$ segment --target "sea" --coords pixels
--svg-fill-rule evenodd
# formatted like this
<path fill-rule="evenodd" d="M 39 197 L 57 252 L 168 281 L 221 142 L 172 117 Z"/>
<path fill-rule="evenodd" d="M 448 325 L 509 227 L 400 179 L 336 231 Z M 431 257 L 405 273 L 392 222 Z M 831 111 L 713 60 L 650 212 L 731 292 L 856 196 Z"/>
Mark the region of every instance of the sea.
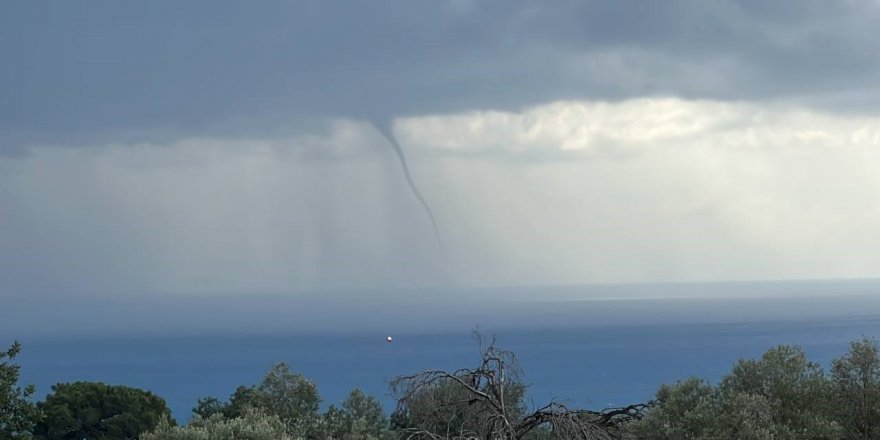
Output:
<path fill-rule="evenodd" d="M 390 344 L 384 334 L 203 334 L 139 337 L 135 336 L 41 337 L 22 339 L 24 350 L 20 358 L 22 382 L 35 384 L 43 397 L 56 382 L 94 381 L 138 387 L 164 397 L 178 423 L 189 419 L 197 399 L 211 395 L 225 400 L 239 385 L 255 385 L 274 363 L 285 362 L 317 384 L 325 406 L 339 403 L 356 387 L 379 398 L 388 412 L 394 408 L 395 401 L 388 388 L 388 381 L 396 376 L 431 369 L 453 369 L 478 366 L 479 347 L 471 331 L 456 332 L 396 334 Z M 851 340 L 880 335 L 880 315 L 858 317 L 767 322 L 666 324 L 522 329 L 510 328 L 494 334 L 496 346 L 512 351 L 517 357 L 529 387 L 528 404 L 538 407 L 552 400 L 574 407 L 600 409 L 650 400 L 659 386 L 694 376 L 717 382 L 739 358 L 757 358 L 767 349 L 779 344 L 800 345 L 812 359 L 828 367 L 831 360 L 845 353 Z"/>

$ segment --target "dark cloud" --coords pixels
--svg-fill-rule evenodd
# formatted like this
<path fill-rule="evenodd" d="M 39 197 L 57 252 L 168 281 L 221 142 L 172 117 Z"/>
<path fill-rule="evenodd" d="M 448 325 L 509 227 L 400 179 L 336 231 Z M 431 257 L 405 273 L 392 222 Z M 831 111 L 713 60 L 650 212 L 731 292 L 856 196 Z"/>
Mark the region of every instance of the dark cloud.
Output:
<path fill-rule="evenodd" d="M 878 6 L 872 2 L 777 1 L 708 2 L 679 0 L 664 2 L 609 1 L 597 2 L 565 1 L 548 4 L 523 1 L 376 2 L 121 2 L 57 3 L 6 2 L 0 24 L 0 148 L 7 151 L 26 144 L 53 143 L 64 144 L 201 135 L 228 136 L 275 133 L 325 117 L 375 118 L 482 108 L 510 108 L 557 99 L 600 98 L 609 99 L 655 94 L 732 99 L 795 99 L 837 108 L 866 107 L 860 96 L 877 93 Z"/>

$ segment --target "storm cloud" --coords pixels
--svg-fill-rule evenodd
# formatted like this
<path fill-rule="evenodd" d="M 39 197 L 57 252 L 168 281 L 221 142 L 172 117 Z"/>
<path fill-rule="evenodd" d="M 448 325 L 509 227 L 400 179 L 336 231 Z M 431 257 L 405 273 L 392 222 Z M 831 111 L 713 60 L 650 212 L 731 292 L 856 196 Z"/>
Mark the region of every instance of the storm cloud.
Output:
<path fill-rule="evenodd" d="M 880 158 L 880 114 L 873 105 L 880 96 L 880 3 L 863 1 L 587 1 L 536 2 L 455 0 L 442 2 L 174 2 L 6 3 L 0 21 L 0 257 L 0 295 L 69 292 L 85 294 L 276 292 L 424 287 L 871 277 L 879 273 L 880 182 L 874 166 Z M 444 256 L 437 248 L 430 221 L 408 187 L 397 158 L 372 123 L 386 124 L 405 148 L 410 170 L 444 235 Z"/>
<path fill-rule="evenodd" d="M 880 69 L 876 23 L 880 16 L 877 2 L 849 1 L 729 1 L 713 2 L 565 1 L 539 5 L 533 2 L 452 0 L 437 2 L 266 2 L 256 6 L 232 2 L 99 2 L 86 5 L 57 2 L 45 7 L 26 2 L 8 2 L 0 20 L 0 52 L 4 59 L 0 75 L 0 144 L 5 151 L 35 143 L 75 144 L 177 140 L 182 137 L 221 136 L 265 137 L 330 118 L 381 118 L 472 110 L 513 110 L 538 103 L 569 99 L 621 99 L 657 94 L 694 98 L 768 100 L 788 100 L 846 111 L 868 111 L 877 98 Z"/>

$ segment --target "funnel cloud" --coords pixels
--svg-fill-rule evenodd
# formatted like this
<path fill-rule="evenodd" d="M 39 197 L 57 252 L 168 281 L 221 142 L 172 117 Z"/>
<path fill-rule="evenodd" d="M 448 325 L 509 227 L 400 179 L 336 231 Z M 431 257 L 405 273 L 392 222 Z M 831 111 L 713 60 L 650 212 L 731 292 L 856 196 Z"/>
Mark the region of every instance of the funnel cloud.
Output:
<path fill-rule="evenodd" d="M 394 151 L 398 158 L 405 177 L 412 194 L 417 198 L 423 208 L 431 223 L 437 244 L 442 248 L 442 241 L 438 226 L 432 210 L 430 206 L 420 192 L 417 187 L 411 175 L 405 155 L 401 146 L 387 124 L 378 123 L 374 122 L 373 125 L 377 130 L 387 141 Z"/>

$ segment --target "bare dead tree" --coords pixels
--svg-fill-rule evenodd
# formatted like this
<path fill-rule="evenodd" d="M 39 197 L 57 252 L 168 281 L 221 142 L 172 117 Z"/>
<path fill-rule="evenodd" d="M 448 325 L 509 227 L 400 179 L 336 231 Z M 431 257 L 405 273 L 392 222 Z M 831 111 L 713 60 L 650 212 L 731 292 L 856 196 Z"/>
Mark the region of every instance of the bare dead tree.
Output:
<path fill-rule="evenodd" d="M 428 370 L 417 374 L 398 377 L 391 382 L 391 391 L 398 404 L 394 415 L 402 421 L 397 429 L 403 439 L 446 440 L 450 439 L 509 440 L 525 439 L 538 428 L 546 429 L 554 438 L 589 440 L 617 439 L 622 424 L 640 418 L 647 405 L 639 404 L 599 411 L 575 410 L 554 402 L 529 413 L 522 402 L 525 389 L 522 379 L 522 372 L 512 352 L 498 349 L 493 338 L 487 347 L 483 349 L 483 338 L 475 332 L 480 348 L 480 363 L 475 369 L 463 369 L 451 372 L 440 370 Z"/>

